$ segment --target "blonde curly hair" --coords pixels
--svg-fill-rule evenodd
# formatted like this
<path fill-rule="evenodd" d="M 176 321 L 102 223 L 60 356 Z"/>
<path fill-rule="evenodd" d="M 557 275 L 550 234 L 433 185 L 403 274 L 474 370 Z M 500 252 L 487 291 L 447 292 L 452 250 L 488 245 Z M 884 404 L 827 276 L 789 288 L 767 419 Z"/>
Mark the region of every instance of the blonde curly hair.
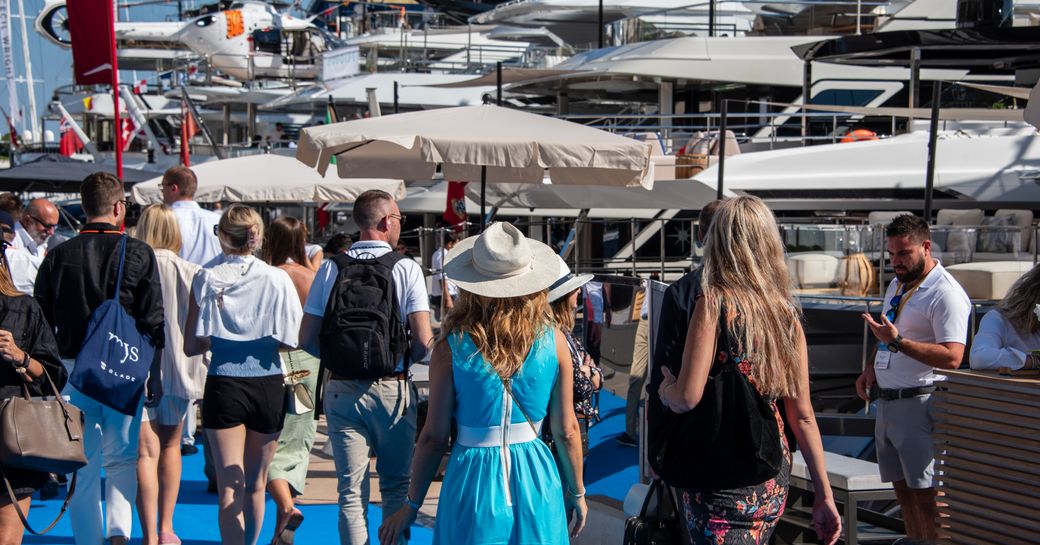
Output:
<path fill-rule="evenodd" d="M 493 298 L 476 295 L 463 290 L 453 308 L 447 315 L 442 325 L 441 337 L 445 338 L 454 333 L 468 333 L 478 350 L 501 377 L 507 379 L 518 372 L 537 338 L 546 328 L 555 325 L 547 300 L 547 291 L 543 290 L 526 296 L 503 298 Z"/>

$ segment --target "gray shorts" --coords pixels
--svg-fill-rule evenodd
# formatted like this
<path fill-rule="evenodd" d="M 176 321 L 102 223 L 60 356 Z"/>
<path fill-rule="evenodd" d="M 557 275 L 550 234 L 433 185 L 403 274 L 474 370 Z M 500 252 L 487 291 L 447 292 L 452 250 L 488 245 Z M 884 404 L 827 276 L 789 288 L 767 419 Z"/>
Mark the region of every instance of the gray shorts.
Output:
<path fill-rule="evenodd" d="M 905 480 L 908 487 L 914 489 L 924 489 L 933 487 L 934 463 L 934 451 L 933 428 L 934 405 L 931 394 L 917 397 L 895 400 L 878 400 L 875 434 L 878 463 L 881 480 L 887 482 Z"/>

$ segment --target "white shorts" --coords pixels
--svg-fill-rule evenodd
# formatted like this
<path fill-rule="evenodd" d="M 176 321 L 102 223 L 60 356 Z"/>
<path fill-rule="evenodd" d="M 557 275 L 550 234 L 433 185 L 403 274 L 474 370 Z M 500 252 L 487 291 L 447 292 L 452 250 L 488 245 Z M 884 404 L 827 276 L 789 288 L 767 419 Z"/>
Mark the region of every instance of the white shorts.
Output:
<path fill-rule="evenodd" d="M 142 420 L 146 422 L 154 422 L 163 426 L 174 426 L 181 422 L 187 412 L 191 400 L 174 396 L 164 395 L 160 400 L 159 405 L 153 408 L 145 407 Z"/>

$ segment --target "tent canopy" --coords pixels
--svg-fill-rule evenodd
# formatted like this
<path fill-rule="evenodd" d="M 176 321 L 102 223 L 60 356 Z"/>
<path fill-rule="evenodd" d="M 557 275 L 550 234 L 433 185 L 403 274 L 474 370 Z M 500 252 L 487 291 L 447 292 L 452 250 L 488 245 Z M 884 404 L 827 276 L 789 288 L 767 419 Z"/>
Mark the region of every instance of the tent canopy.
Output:
<path fill-rule="evenodd" d="M 372 189 L 384 190 L 399 199 L 406 194 L 402 180 L 378 179 L 362 179 L 344 180 L 333 175 L 323 176 L 290 157 L 272 154 L 263 154 L 208 162 L 192 167 L 198 179 L 198 188 L 194 199 L 199 202 L 210 203 L 223 201 L 244 202 L 351 202 L 363 192 Z M 162 177 L 158 176 L 134 187 L 133 192 L 134 199 L 141 205 L 162 202 L 161 191 L 159 187 Z"/>
<path fill-rule="evenodd" d="M 73 193 L 79 191 L 81 182 L 89 175 L 101 171 L 115 172 L 114 165 L 99 164 L 72 159 L 61 155 L 46 155 L 12 168 L 0 170 L 0 191 L 18 191 L 68 192 Z M 124 168 L 123 173 L 123 182 L 127 187 L 156 176 L 155 172 Z"/>
<path fill-rule="evenodd" d="M 296 158 L 324 174 L 334 156 L 340 177 L 390 176 L 410 180 L 432 180 L 439 166 L 446 180 L 480 182 L 485 167 L 487 183 L 541 183 L 547 170 L 554 184 L 577 184 L 651 188 L 653 184 L 651 145 L 582 125 L 549 117 L 488 105 L 412 112 L 313 127 L 302 130 Z"/>

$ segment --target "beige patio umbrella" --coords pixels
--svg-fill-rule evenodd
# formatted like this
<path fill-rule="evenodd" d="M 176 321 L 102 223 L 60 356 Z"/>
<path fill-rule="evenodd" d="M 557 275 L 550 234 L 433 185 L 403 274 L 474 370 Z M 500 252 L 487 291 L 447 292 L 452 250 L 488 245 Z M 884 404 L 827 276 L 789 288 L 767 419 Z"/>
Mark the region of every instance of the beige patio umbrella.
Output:
<path fill-rule="evenodd" d="M 263 154 L 202 163 L 191 167 L 198 179 L 198 188 L 194 199 L 199 202 L 210 203 L 225 201 L 236 202 L 284 202 L 303 203 L 352 202 L 363 192 L 372 189 L 379 189 L 401 198 L 407 195 L 403 181 L 390 179 L 342 179 L 331 172 L 325 177 L 291 157 L 272 154 Z M 140 204 L 162 203 L 160 176 L 134 185 L 132 189 L 133 198 Z"/>
<path fill-rule="evenodd" d="M 308 128 L 302 131 L 296 158 L 324 175 L 333 157 L 340 177 L 391 177 L 409 180 L 432 179 L 439 167 L 445 180 L 489 183 L 520 183 L 541 184 L 547 173 L 553 184 L 571 184 L 653 188 L 653 164 L 651 160 L 651 145 L 572 122 L 490 105 L 482 105 L 405 113 Z M 481 217 L 483 223 L 485 199 L 481 198 Z"/>

